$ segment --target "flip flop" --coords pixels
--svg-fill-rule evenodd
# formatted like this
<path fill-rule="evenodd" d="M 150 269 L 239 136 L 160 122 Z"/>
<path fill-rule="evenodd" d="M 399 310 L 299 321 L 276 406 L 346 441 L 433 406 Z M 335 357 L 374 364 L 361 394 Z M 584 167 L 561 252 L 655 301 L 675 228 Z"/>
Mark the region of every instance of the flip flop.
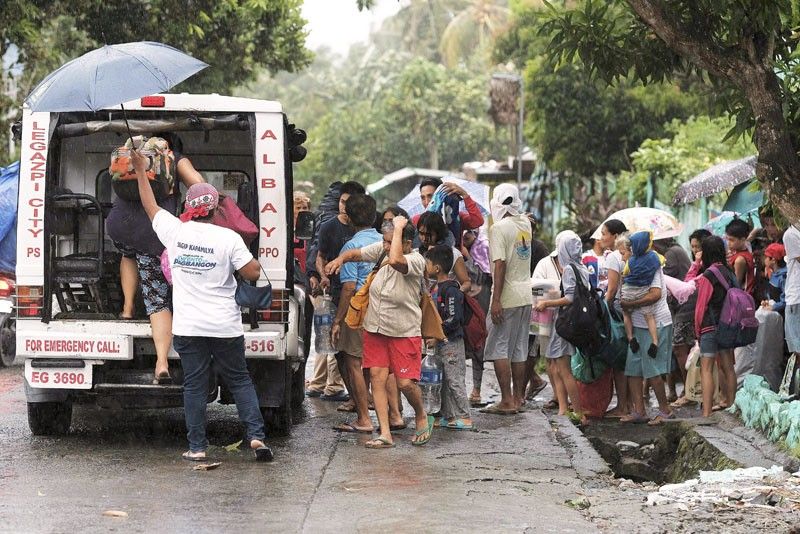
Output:
<path fill-rule="evenodd" d="M 393 432 L 397 431 L 401 431 L 407 428 L 407 426 L 405 423 L 401 425 L 390 425 L 390 431 Z M 379 426 L 378 431 L 380 433 L 382 429 Z"/>
<path fill-rule="evenodd" d="M 322 391 L 315 390 L 311 389 L 307 389 L 305 392 L 306 397 L 312 398 L 316 398 L 321 396 L 322 395 Z"/>
<path fill-rule="evenodd" d="M 729 406 L 721 404 L 717 404 L 712 407 L 712 412 L 722 411 L 727 409 L 730 407 Z"/>
<path fill-rule="evenodd" d="M 253 451 L 256 461 L 263 462 L 269 462 L 273 460 L 274 456 L 272 450 L 267 446 L 261 440 L 255 439 L 250 441 L 251 450 Z M 257 445 L 256 447 L 253 447 L 253 443 Z"/>
<path fill-rule="evenodd" d="M 423 436 L 427 433 L 427 437 L 420 440 L 412 441 L 412 445 L 416 446 L 420 446 L 424 445 L 429 442 L 432 436 L 434 426 L 433 426 L 435 418 L 432 416 L 427 416 L 427 425 L 425 429 L 418 430 L 414 433 L 416 438 Z"/>
<path fill-rule="evenodd" d="M 346 404 L 342 404 L 335 409 L 340 412 L 351 413 L 355 413 L 356 409 L 354 405 L 349 405 L 345 403 Z"/>
<path fill-rule="evenodd" d="M 167 385 L 172 384 L 172 378 L 168 372 L 163 372 L 154 376 L 153 385 Z"/>
<path fill-rule="evenodd" d="M 468 399 L 471 407 L 482 407 L 487 406 L 488 402 L 483 402 L 480 396 L 475 397 L 471 395 L 470 395 Z"/>
<path fill-rule="evenodd" d="M 663 425 L 666 420 L 675 419 L 675 416 L 673 412 L 666 413 L 659 410 L 656 416 L 650 420 L 647 424 L 649 426 L 658 426 Z"/>
<path fill-rule="evenodd" d="M 195 462 L 200 462 L 204 461 L 208 459 L 206 452 L 197 452 L 187 451 L 182 454 L 182 458 L 185 460 Z"/>
<path fill-rule="evenodd" d="M 529 392 L 525 395 L 526 400 L 534 400 L 535 396 L 543 390 L 545 389 L 548 383 L 546 381 L 542 381 L 540 385 L 533 388 L 529 390 Z"/>
<path fill-rule="evenodd" d="M 395 443 L 391 442 L 386 438 L 380 436 L 365 443 L 365 447 L 369 449 L 386 449 L 395 447 Z"/>
<path fill-rule="evenodd" d="M 497 404 L 491 404 L 479 410 L 482 414 L 483 413 L 498 415 L 514 415 L 519 412 L 515 409 L 502 409 L 497 406 Z"/>
<path fill-rule="evenodd" d="M 459 418 L 454 421 L 447 423 L 446 428 L 450 430 L 456 430 L 461 431 L 472 430 L 476 429 L 474 423 L 466 424 L 463 419 Z"/>
<path fill-rule="evenodd" d="M 338 402 L 345 402 L 350 400 L 350 396 L 344 391 L 333 395 L 329 395 L 323 394 L 319 396 L 320 400 Z"/>
<path fill-rule="evenodd" d="M 368 429 L 356 427 L 352 422 L 346 422 L 339 425 L 333 427 L 333 429 L 339 432 L 346 433 L 357 433 L 372 434 L 374 429 L 370 428 Z"/>
<path fill-rule="evenodd" d="M 553 410 L 554 409 L 558 409 L 558 402 L 556 399 L 552 399 L 543 405 L 543 409 Z"/>
<path fill-rule="evenodd" d="M 620 422 L 626 424 L 641 424 L 648 423 L 649 419 L 644 415 L 634 412 L 626 416 L 620 417 Z"/>

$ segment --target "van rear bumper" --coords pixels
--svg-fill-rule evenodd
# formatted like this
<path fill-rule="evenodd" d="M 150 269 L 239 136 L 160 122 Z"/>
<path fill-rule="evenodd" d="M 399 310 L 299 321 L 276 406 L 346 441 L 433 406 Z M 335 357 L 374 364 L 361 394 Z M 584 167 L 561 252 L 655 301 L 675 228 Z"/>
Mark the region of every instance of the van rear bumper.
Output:
<path fill-rule="evenodd" d="M 129 321 L 53 321 L 47 324 L 34 320 L 17 320 L 16 342 L 17 346 L 17 356 L 22 359 L 50 358 L 116 361 L 134 360 L 134 340 L 151 339 L 150 323 Z M 244 325 L 245 358 L 281 361 L 286 359 L 287 349 L 291 349 L 290 344 L 297 345 L 297 340 L 288 340 L 282 324 L 261 324 L 258 329 L 252 331 L 248 325 Z M 171 349 L 169 359 L 177 359 L 178 355 Z"/>

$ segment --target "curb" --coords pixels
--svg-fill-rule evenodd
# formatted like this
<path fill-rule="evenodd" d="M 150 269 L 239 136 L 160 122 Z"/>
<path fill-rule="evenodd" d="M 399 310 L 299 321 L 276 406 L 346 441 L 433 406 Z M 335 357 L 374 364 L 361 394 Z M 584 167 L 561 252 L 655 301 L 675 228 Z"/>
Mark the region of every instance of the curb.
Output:
<path fill-rule="evenodd" d="M 556 438 L 568 454 L 573 467 L 580 478 L 593 478 L 606 475 L 613 475 L 612 470 L 583 434 L 570 420 L 567 416 L 555 415 L 548 417 L 555 432 Z"/>

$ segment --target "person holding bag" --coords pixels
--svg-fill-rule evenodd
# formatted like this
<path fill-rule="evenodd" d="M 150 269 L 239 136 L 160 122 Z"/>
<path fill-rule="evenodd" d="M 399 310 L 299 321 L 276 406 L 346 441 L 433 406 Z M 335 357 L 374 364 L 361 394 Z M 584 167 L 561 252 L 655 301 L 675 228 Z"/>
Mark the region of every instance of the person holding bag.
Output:
<path fill-rule="evenodd" d="M 422 286 L 426 263 L 421 254 L 413 249 L 414 229 L 405 216 L 397 216 L 382 225 L 382 241 L 359 249 L 346 251 L 326 267 L 333 273 L 348 261 L 363 262 L 377 262 L 385 252 L 389 263 L 376 271 L 369 289 L 369 302 L 363 323 L 363 369 L 369 369 L 375 408 L 380 427 L 380 436 L 364 444 L 368 449 L 379 449 L 394 447 L 390 424 L 387 385 L 390 373 L 395 375 L 398 386 L 415 411 L 416 432 L 411 444 L 424 445 L 431 439 L 434 418 L 426 413 L 417 383 L 420 379 L 423 312 L 421 306 Z M 438 326 L 441 332 L 441 321 Z"/>
<path fill-rule="evenodd" d="M 120 266 L 120 279 L 123 295 L 123 308 L 119 319 L 134 319 L 134 304 L 138 286 L 141 281 L 145 309 L 151 325 L 156 354 L 154 384 L 170 384 L 171 380 L 168 367 L 168 356 L 172 340 L 172 316 L 170 286 L 161 268 L 161 257 L 164 247 L 154 232 L 140 200 L 132 197 L 128 199 L 117 197 L 106 220 L 106 231 L 122 255 Z M 178 179 L 187 187 L 206 181 L 182 153 L 182 144 L 179 136 L 169 133 L 161 133 L 173 154 Z M 178 187 L 176 182 L 168 193 L 158 201 L 157 206 L 172 214 L 177 211 Z M 113 161 L 110 170 L 117 171 L 120 161 Z M 140 148 L 145 139 L 138 137 Z"/>
<path fill-rule="evenodd" d="M 142 204 L 156 234 L 170 254 L 173 279 L 175 319 L 172 324 L 174 346 L 179 355 L 184 372 L 183 395 L 189 450 L 182 455 L 185 460 L 205 461 L 208 444 L 206 433 L 206 411 L 208 387 L 212 365 L 233 395 L 240 418 L 247 428 L 247 440 L 258 461 L 270 461 L 274 456 L 265 443 L 264 422 L 260 412 L 259 401 L 245 361 L 243 329 L 240 309 L 235 299 L 237 284 L 234 273 L 249 281 L 258 281 L 261 271 L 260 263 L 252 256 L 239 235 L 228 229 L 210 224 L 219 201 L 219 194 L 213 186 L 203 183 L 193 185 L 187 192 L 185 210 L 180 220 L 157 205 L 144 171 L 148 160 L 134 150 L 132 158 L 136 172 Z"/>

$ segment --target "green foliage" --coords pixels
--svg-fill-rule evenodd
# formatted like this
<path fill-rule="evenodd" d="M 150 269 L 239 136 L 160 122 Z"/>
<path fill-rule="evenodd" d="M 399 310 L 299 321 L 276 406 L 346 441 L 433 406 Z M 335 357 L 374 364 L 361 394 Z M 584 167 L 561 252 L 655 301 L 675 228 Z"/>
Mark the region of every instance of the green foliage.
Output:
<path fill-rule="evenodd" d="M 499 151 L 493 129 L 485 114 L 487 79 L 474 77 L 466 70 L 447 70 L 442 66 L 417 58 L 403 66 L 391 83 L 382 86 L 368 99 L 355 99 L 333 109 L 309 132 L 309 156 L 298 168 L 296 176 L 310 180 L 317 184 L 317 192 L 334 179 L 354 179 L 366 184 L 402 167 L 430 167 L 458 170 L 462 163 Z"/>
<path fill-rule="evenodd" d="M 738 159 L 754 154 L 756 149 L 752 142 L 741 138 L 735 140 L 723 141 L 725 134 L 731 127 L 731 119 L 723 117 L 713 119 L 705 116 L 691 118 L 686 121 L 674 120 L 668 125 L 667 131 L 672 137 L 657 139 L 646 139 L 631 156 L 633 171 L 621 173 L 618 187 L 625 191 L 633 190 L 634 198 L 645 198 L 648 181 L 651 175 L 656 177 L 656 196 L 662 203 L 671 204 L 673 196 L 678 186 L 710 167 L 723 161 Z"/>

